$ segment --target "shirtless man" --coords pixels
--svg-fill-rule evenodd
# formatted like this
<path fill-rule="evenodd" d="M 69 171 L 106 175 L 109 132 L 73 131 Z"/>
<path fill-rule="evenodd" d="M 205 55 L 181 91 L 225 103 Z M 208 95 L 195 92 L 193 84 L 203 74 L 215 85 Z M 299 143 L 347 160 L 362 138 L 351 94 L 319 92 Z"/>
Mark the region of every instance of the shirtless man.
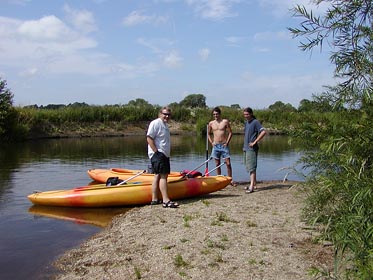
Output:
<path fill-rule="evenodd" d="M 232 130 L 229 121 L 226 119 L 222 119 L 221 114 L 221 110 L 219 107 L 215 107 L 212 112 L 214 120 L 210 121 L 208 125 L 208 139 L 212 146 L 212 152 L 211 156 L 215 159 L 216 166 L 221 165 L 220 158 L 224 159 L 227 167 L 228 176 L 232 178 L 232 169 L 230 159 L 230 151 L 228 146 L 230 141 L 232 137 Z M 221 169 L 220 167 L 216 169 L 217 175 L 221 175 Z M 233 182 L 232 180 L 232 185 L 237 185 Z M 213 134 L 213 138 L 211 137 L 211 133 Z"/>

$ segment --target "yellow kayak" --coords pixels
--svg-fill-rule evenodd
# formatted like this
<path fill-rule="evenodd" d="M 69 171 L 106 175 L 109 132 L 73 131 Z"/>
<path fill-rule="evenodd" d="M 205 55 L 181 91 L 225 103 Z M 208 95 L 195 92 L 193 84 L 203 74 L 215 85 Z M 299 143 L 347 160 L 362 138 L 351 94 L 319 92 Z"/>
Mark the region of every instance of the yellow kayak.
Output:
<path fill-rule="evenodd" d="M 91 169 L 87 171 L 89 177 L 94 181 L 102 183 L 106 183 L 107 179 L 111 177 L 117 177 L 122 180 L 127 180 L 132 177 L 136 177 L 136 181 L 140 181 L 143 183 L 152 183 L 155 174 L 147 173 L 142 173 L 142 170 L 123 169 L 119 168 L 112 168 L 110 169 Z M 180 172 L 171 172 L 168 177 L 168 181 L 173 180 L 179 179 L 184 175 Z M 138 176 L 135 176 L 140 173 L 142 174 Z"/>
<path fill-rule="evenodd" d="M 142 205 L 151 203 L 151 183 L 142 183 L 136 182 L 121 185 L 111 186 L 107 186 L 103 184 L 84 186 L 68 190 L 58 190 L 42 192 L 38 192 L 28 195 L 28 199 L 35 205 L 78 207 L 100 207 L 123 206 Z M 204 195 L 210 193 L 223 189 L 230 184 L 232 178 L 225 176 L 211 176 L 207 177 L 184 178 L 168 182 L 168 191 L 170 199 L 175 200 Z"/>

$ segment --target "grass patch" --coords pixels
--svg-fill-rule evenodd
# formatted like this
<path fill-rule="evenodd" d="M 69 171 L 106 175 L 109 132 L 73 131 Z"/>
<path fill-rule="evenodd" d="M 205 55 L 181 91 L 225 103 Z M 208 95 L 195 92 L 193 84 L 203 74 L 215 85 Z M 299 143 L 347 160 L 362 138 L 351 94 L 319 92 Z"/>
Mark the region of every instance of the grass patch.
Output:
<path fill-rule="evenodd" d="M 246 220 L 246 225 L 249 227 L 257 227 L 257 224 L 255 222 L 248 220 L 247 222 Z"/>
<path fill-rule="evenodd" d="M 232 219 L 230 219 L 226 213 L 222 212 L 217 212 L 216 215 L 215 219 L 212 221 L 211 225 L 214 226 L 216 225 L 221 226 L 222 226 L 224 221 L 225 222 L 237 223 L 239 222 Z"/>
<path fill-rule="evenodd" d="M 184 215 L 183 218 L 184 223 L 184 227 L 190 227 L 190 223 L 188 223 L 192 220 L 192 216 L 190 215 Z"/>
<path fill-rule="evenodd" d="M 221 241 L 227 242 L 228 240 L 228 236 L 226 234 L 222 234 L 221 237 Z"/>
<path fill-rule="evenodd" d="M 165 250 L 169 250 L 175 247 L 175 245 L 167 245 L 162 248 Z"/>
<path fill-rule="evenodd" d="M 181 267 L 186 267 L 190 264 L 188 262 L 183 259 L 183 257 L 179 254 L 177 254 L 174 259 L 174 263 L 176 267 L 180 268 Z"/>
<path fill-rule="evenodd" d="M 205 206 L 209 206 L 211 204 L 210 201 L 206 200 L 202 200 L 202 202 Z"/>
<path fill-rule="evenodd" d="M 134 267 L 136 279 L 141 279 L 142 278 L 140 270 L 138 267 Z"/>
<path fill-rule="evenodd" d="M 210 239 L 208 239 L 207 242 L 207 247 L 212 248 L 218 248 L 223 250 L 225 249 L 225 245 L 222 244 L 218 242 L 216 242 Z"/>

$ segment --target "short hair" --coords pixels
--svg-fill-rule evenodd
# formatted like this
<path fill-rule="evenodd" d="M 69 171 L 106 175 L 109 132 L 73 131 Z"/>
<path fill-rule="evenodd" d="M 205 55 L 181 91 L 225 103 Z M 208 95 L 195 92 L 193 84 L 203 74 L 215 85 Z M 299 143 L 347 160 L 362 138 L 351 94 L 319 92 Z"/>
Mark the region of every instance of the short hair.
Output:
<path fill-rule="evenodd" d="M 217 112 L 217 113 L 221 114 L 221 109 L 219 107 L 215 107 L 212 111 L 213 112 Z"/>
<path fill-rule="evenodd" d="M 161 108 L 159 112 L 160 113 L 162 113 L 163 110 L 165 110 L 169 112 L 171 112 L 171 109 L 167 106 L 165 106 Z"/>

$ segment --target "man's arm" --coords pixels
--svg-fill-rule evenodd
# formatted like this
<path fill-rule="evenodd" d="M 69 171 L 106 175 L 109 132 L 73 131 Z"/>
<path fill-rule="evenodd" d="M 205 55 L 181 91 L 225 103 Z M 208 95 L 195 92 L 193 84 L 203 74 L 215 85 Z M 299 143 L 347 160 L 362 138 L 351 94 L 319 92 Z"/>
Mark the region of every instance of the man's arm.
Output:
<path fill-rule="evenodd" d="M 148 145 L 150 146 L 154 153 L 156 153 L 158 150 L 153 139 L 149 136 L 146 137 Z"/>
<path fill-rule="evenodd" d="M 212 146 L 213 146 L 213 142 L 214 142 L 212 138 L 211 139 L 212 129 L 211 122 L 209 122 L 208 127 L 208 139 Z"/>
<path fill-rule="evenodd" d="M 266 136 L 266 131 L 264 128 L 263 131 L 262 129 L 260 133 L 254 142 L 254 144 L 258 143 L 263 137 L 264 139 L 265 134 Z"/>

